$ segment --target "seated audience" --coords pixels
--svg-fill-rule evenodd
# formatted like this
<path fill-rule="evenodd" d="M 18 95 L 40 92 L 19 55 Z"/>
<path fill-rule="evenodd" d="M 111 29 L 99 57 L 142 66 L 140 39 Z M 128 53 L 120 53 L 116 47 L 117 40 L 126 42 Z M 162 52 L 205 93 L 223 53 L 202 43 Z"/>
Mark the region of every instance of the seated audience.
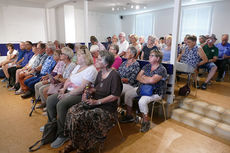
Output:
<path fill-rule="evenodd" d="M 15 84 L 16 70 L 19 69 L 20 69 L 26 65 L 34 54 L 32 51 L 32 42 L 28 41 L 25 42 L 26 48 L 26 50 L 23 57 L 24 57 L 23 61 L 20 64 L 20 65 L 15 66 L 8 69 L 9 77 L 9 84 L 12 88 Z"/>
<path fill-rule="evenodd" d="M 122 31 L 119 35 L 119 43 L 118 41 L 119 50 L 118 54 L 120 57 L 124 56 L 129 46 L 129 42 L 127 41 L 125 37 L 126 37 L 125 33 L 123 32 Z"/>
<path fill-rule="evenodd" d="M 42 67 L 42 66 L 48 55 L 44 53 L 46 52 L 45 51 L 46 45 L 42 43 L 38 43 L 37 47 L 38 53 L 38 54 L 35 58 L 34 56 L 32 57 L 27 65 L 21 69 L 18 69 L 16 72 L 16 83 L 15 81 L 16 86 L 20 86 L 20 90 L 19 88 L 15 93 L 17 95 L 23 94 L 26 89 L 27 89 L 24 83 L 24 81 L 32 77 L 38 73 L 39 73 Z M 35 53 L 36 55 L 36 52 Z"/>
<path fill-rule="evenodd" d="M 157 49 L 155 49 L 150 52 L 149 63 L 144 66 L 137 76 L 137 79 L 140 83 L 139 87 L 134 88 L 134 87 L 125 93 L 125 103 L 127 106 L 127 111 L 126 116 L 122 116 L 120 121 L 123 123 L 133 122 L 134 121 L 134 117 L 132 115 L 132 111 L 133 99 L 136 97 L 141 96 L 141 97 L 138 102 L 140 111 L 142 114 L 143 120 L 141 126 L 141 132 L 147 132 L 150 128 L 150 122 L 148 118 L 148 109 L 149 111 L 148 104 L 151 102 L 155 100 L 160 100 L 165 92 L 166 88 L 166 86 L 167 72 L 165 68 L 161 63 L 162 57 L 162 53 Z M 141 86 L 145 87 L 142 85 L 152 85 L 153 89 L 151 94 L 153 94 L 150 96 L 144 96 L 140 95 Z"/>
<path fill-rule="evenodd" d="M 0 68 L 2 68 L 1 72 L 2 70 L 3 72 L 9 69 L 8 68 L 9 66 L 10 68 L 12 64 L 15 59 L 17 58 L 18 52 L 19 51 L 15 50 L 13 44 L 7 44 L 6 46 L 8 50 L 6 59 L 1 62 L 0 63 Z M 9 75 L 7 78 L 7 76 L 1 81 L 4 82 L 5 82 L 9 80 Z"/>
<path fill-rule="evenodd" d="M 213 34 L 208 38 L 207 43 L 204 47 L 203 45 L 203 49 L 208 59 L 208 62 L 207 63 L 200 66 L 199 68 L 203 68 L 207 69 L 209 73 L 208 76 L 205 81 L 201 86 L 202 87 L 200 88 L 205 90 L 207 87 L 207 83 L 212 79 L 215 74 L 217 70 L 217 66 L 214 63 L 214 61 L 215 63 L 218 57 L 218 48 L 216 48 L 214 44 L 216 41 L 217 40 L 215 35 Z"/>
<path fill-rule="evenodd" d="M 136 80 L 137 74 L 138 74 L 140 70 L 140 66 L 138 62 L 137 62 L 135 58 L 137 53 L 137 51 L 135 47 L 129 47 L 126 53 L 126 56 L 127 60 L 122 63 L 118 70 L 119 75 L 120 74 L 123 85 L 122 95 L 129 91 L 131 89 L 133 89 L 133 87 L 137 87 L 137 85 L 138 81 Z"/>
<path fill-rule="evenodd" d="M 196 45 L 197 37 L 193 35 L 191 35 L 187 37 L 187 46 L 178 57 L 178 59 L 177 59 L 179 63 L 176 63 L 176 70 L 182 72 L 187 72 L 191 73 L 195 72 L 195 74 L 194 79 L 196 83 L 196 80 L 197 68 L 202 65 L 206 63 L 208 61 L 207 57 L 202 48 L 201 48 Z"/>
<path fill-rule="evenodd" d="M 170 35 L 166 37 L 166 47 L 161 49 L 162 53 L 163 53 L 163 57 L 162 61 L 165 62 L 170 62 L 171 52 L 171 47 L 172 39 L 172 35 L 171 37 Z"/>
<path fill-rule="evenodd" d="M 141 52 L 141 46 L 142 45 L 138 44 L 137 40 L 138 42 L 138 36 L 136 34 L 132 34 L 134 35 L 131 35 L 131 45 L 130 43 L 129 47 L 135 47 L 137 50 L 136 60 L 138 58 Z"/>
<path fill-rule="evenodd" d="M 90 51 L 93 58 L 93 60 L 94 66 L 96 63 L 96 61 L 98 57 L 99 53 L 99 47 L 97 45 L 93 45 L 90 47 Z"/>
<path fill-rule="evenodd" d="M 88 49 L 80 49 L 77 53 L 77 64 L 78 64 L 72 72 L 69 78 L 66 80 L 63 88 L 59 90 L 59 92 L 48 97 L 46 105 L 47 109 L 48 118 L 48 122 L 50 122 L 57 119 L 58 128 L 57 132 L 57 136 L 58 136 L 55 141 L 51 143 L 51 147 L 53 148 L 57 148 L 64 144 L 64 142 L 68 140 L 68 138 L 64 136 L 64 125 L 66 117 L 67 112 L 70 107 L 80 102 L 82 93 L 87 84 L 88 85 L 89 85 L 95 81 L 97 75 L 97 71 L 93 64 L 93 60 L 91 55 Z"/>
<path fill-rule="evenodd" d="M 44 89 L 44 88 L 48 87 L 51 82 L 55 82 L 54 77 L 57 76 L 62 75 L 64 70 L 65 65 L 64 60 L 63 62 L 60 58 L 61 52 L 62 51 L 58 49 L 57 51 L 57 48 L 54 52 L 53 57 L 56 62 L 57 63 L 52 72 L 53 73 L 48 74 L 44 76 L 42 76 L 41 81 L 35 84 L 34 88 L 35 90 L 35 100 L 39 100 L 41 95 L 40 93 L 42 93 Z M 46 105 L 44 104 L 46 103 L 42 102 L 43 103 L 36 108 L 42 108 Z M 52 79 L 53 77 L 53 81 Z M 56 81 L 58 81 L 57 79 Z"/>
<path fill-rule="evenodd" d="M 216 63 L 218 67 L 218 76 L 216 80 L 218 82 L 220 82 L 223 77 L 224 72 L 226 69 L 226 65 L 230 64 L 230 43 L 228 43 L 229 35 L 227 34 L 223 34 L 222 37 L 222 42 L 217 44 L 216 46 L 218 49 L 219 50 L 218 59 Z"/>
<path fill-rule="evenodd" d="M 206 46 L 206 42 L 207 38 L 203 35 L 200 35 L 199 38 L 199 42 L 198 46 L 203 47 L 205 44 Z"/>
<path fill-rule="evenodd" d="M 118 70 L 118 69 L 122 63 L 122 59 L 118 54 L 119 50 L 119 46 L 117 45 L 111 45 L 109 49 L 109 51 L 113 54 L 115 58 L 114 62 L 112 66 L 113 69 Z"/>
<path fill-rule="evenodd" d="M 149 36 L 148 37 L 147 45 L 145 45 L 142 49 L 141 60 L 149 60 L 150 51 L 154 49 L 158 49 L 157 48 L 155 45 L 156 37 L 151 35 Z"/>
<path fill-rule="evenodd" d="M 90 37 L 91 45 L 97 45 L 98 46 L 100 51 L 102 50 L 106 50 L 103 44 L 99 42 L 97 38 L 94 36 L 92 36 Z"/>
<path fill-rule="evenodd" d="M 114 57 L 112 53 L 104 51 L 100 51 L 96 66 L 102 70 L 98 74 L 93 88 L 91 88 L 87 91 L 91 92 L 92 98 L 88 99 L 87 95 L 85 91 L 82 97 L 82 102 L 71 107 L 68 111 L 66 118 L 65 129 L 65 133 L 70 139 L 70 143 L 65 148 L 62 152 L 66 153 L 73 150 L 77 150 L 77 152 L 88 152 L 95 148 L 98 143 L 103 144 L 111 128 L 115 125 L 117 116 L 117 101 L 120 96 L 122 89 L 122 84 L 121 79 L 118 73 L 114 70 L 111 67 L 114 61 Z M 89 110 L 85 105 L 92 106 Z"/>
<path fill-rule="evenodd" d="M 24 90 L 25 94 L 21 95 L 22 98 L 27 98 L 33 95 L 34 93 L 34 85 L 41 80 L 41 78 L 47 74 L 50 74 L 56 64 L 56 62 L 53 57 L 53 54 L 56 49 L 55 45 L 52 43 L 47 43 L 46 46 L 46 53 L 48 56 L 44 62 L 44 64 L 42 65 L 40 73 L 37 73 L 31 77 L 25 80 L 23 86 L 24 84 Z"/>
<path fill-rule="evenodd" d="M 165 42 L 165 38 L 164 37 L 160 37 L 159 40 L 159 44 L 158 45 L 159 49 L 165 48 L 166 46 Z"/>
<path fill-rule="evenodd" d="M 139 39 L 139 44 L 143 47 L 145 44 L 145 37 L 144 36 L 140 36 Z"/>

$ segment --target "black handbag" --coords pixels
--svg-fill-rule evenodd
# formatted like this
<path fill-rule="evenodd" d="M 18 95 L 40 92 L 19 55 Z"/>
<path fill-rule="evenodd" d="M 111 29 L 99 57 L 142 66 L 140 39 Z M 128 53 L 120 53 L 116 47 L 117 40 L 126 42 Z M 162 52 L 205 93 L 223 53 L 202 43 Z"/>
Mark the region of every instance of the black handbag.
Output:
<path fill-rule="evenodd" d="M 179 95 L 182 96 L 188 96 L 189 95 L 191 90 L 190 89 L 189 85 L 187 83 L 186 85 L 180 88 L 179 91 Z"/>
<path fill-rule="evenodd" d="M 42 139 L 39 140 L 31 146 L 29 148 L 29 152 L 33 152 L 39 149 L 40 149 L 41 146 L 52 142 L 57 138 L 57 121 L 55 120 L 51 122 L 49 122 L 44 126 L 44 130 L 43 134 Z M 40 142 L 40 145 L 38 147 L 34 148 L 34 147 L 38 145 Z"/>

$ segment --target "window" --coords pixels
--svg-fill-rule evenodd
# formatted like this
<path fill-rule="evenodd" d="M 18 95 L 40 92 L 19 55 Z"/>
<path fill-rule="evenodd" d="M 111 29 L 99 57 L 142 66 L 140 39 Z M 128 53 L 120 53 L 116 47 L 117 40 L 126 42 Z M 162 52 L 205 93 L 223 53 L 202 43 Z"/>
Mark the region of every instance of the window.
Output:
<path fill-rule="evenodd" d="M 192 34 L 197 36 L 198 38 L 200 34 L 201 35 L 205 35 L 210 34 L 212 8 L 211 6 L 204 6 L 206 7 L 190 8 L 183 8 L 182 13 L 182 17 L 180 41 L 182 42 L 183 41 L 186 34 Z"/>
<path fill-rule="evenodd" d="M 152 14 L 147 13 L 149 14 L 144 14 L 136 15 L 136 28 L 135 33 L 139 36 L 144 36 L 146 41 L 148 36 L 153 34 L 153 18 Z"/>

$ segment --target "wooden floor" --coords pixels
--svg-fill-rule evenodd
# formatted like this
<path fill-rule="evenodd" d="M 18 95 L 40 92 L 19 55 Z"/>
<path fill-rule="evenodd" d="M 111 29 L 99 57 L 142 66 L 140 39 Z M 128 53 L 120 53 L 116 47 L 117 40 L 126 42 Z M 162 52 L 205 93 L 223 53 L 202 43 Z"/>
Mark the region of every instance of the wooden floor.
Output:
<path fill-rule="evenodd" d="M 155 126 L 148 132 L 144 134 L 139 132 L 139 125 L 135 125 L 134 123 L 126 124 L 121 124 L 122 129 L 125 136 L 124 140 L 121 138 L 118 127 L 114 127 L 109 134 L 102 152 L 107 153 L 230 153 L 230 142 L 224 140 L 204 133 L 198 130 L 169 119 L 168 121 L 162 122 Z M 31 106 L 30 99 L 23 100 L 18 96 L 14 95 L 12 91 L 8 91 L 3 85 L 6 85 L 0 82 L 0 153 L 24 153 L 28 152 L 28 147 L 41 138 L 42 133 L 38 129 L 45 124 L 47 120 L 47 118 L 41 115 L 42 111 L 36 111 L 30 118 L 28 114 L 29 114 Z M 211 103 L 218 104 L 224 107 L 230 108 L 229 104 L 230 100 L 228 95 L 230 90 L 230 83 L 223 83 L 213 84 L 212 87 L 216 87 L 215 90 L 210 88 L 206 91 L 199 90 L 197 98 L 207 101 Z M 49 145 L 45 145 L 36 153 L 57 153 L 59 149 L 51 149 Z M 95 153 L 99 151 L 96 150 Z M 211 92 L 215 91 L 215 93 Z"/>

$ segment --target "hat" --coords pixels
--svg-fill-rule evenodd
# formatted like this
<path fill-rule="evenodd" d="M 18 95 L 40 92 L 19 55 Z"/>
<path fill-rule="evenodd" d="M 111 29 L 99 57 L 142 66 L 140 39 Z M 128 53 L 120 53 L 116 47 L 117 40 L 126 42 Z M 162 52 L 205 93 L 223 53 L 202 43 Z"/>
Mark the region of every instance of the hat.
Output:
<path fill-rule="evenodd" d="M 209 38 L 211 38 L 215 40 L 217 40 L 216 35 L 214 34 L 210 35 Z"/>
<path fill-rule="evenodd" d="M 99 50 L 99 49 L 98 45 L 92 45 L 90 48 L 90 52 L 100 51 Z"/>

